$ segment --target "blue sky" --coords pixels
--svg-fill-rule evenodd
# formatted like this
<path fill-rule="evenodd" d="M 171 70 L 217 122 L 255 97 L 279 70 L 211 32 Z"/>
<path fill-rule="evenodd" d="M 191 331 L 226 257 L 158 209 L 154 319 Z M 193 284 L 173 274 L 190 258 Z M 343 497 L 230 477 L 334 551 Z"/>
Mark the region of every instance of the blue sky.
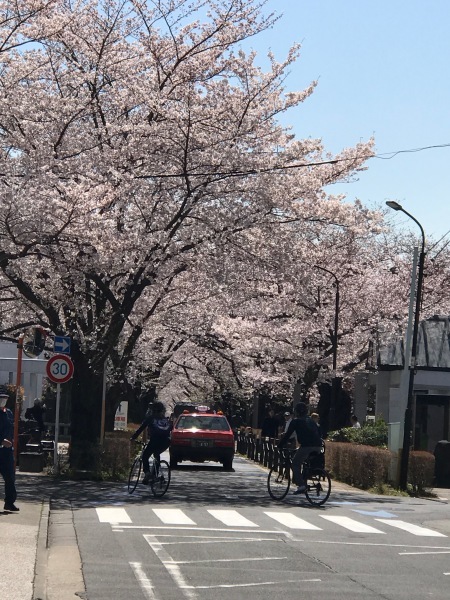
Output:
<path fill-rule="evenodd" d="M 260 54 L 265 54 L 270 47 L 280 61 L 294 41 L 302 44 L 301 57 L 292 68 L 286 86 L 288 90 L 303 89 L 310 81 L 318 79 L 318 86 L 314 94 L 299 108 L 287 114 L 287 120 L 299 138 L 321 137 L 326 149 L 334 152 L 374 136 L 377 154 L 388 155 L 397 151 L 447 144 L 448 147 L 399 154 L 389 160 L 371 159 L 367 164 L 369 168 L 353 183 L 335 185 L 327 190 L 333 193 L 345 193 L 350 200 L 358 197 L 365 205 L 384 204 L 387 199 L 396 200 L 421 223 L 427 235 L 436 241 L 450 230 L 449 186 L 447 177 L 450 172 L 450 34 L 450 2 L 445 0 L 306 0 L 269 0 L 265 10 L 285 14 L 273 28 L 249 43 Z M 395 223 L 419 233 L 418 227 L 403 214 L 391 212 Z"/>

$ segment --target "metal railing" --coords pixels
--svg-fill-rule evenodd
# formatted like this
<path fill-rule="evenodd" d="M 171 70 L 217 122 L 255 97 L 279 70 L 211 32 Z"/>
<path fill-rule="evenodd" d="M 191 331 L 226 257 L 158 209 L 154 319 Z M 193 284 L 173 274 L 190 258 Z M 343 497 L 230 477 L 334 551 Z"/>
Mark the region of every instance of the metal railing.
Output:
<path fill-rule="evenodd" d="M 269 469 L 278 467 L 281 455 L 276 445 L 278 440 L 274 438 L 259 438 L 252 433 L 242 432 L 237 433 L 237 444 L 236 448 L 238 453 L 268 468 Z"/>

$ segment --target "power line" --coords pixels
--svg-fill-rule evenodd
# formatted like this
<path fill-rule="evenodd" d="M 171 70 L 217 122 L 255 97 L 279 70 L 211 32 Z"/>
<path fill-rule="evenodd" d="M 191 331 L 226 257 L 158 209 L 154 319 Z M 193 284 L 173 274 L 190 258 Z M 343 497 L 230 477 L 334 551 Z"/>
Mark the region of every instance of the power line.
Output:
<path fill-rule="evenodd" d="M 275 165 L 271 167 L 242 170 L 217 171 L 207 173 L 195 172 L 175 173 L 171 174 L 163 173 L 143 175 L 137 178 L 160 178 L 164 179 L 169 178 L 186 177 L 201 177 L 213 175 L 217 177 L 237 177 L 262 174 L 301 168 L 314 167 L 328 165 L 334 165 L 339 163 L 366 160 L 377 158 L 381 160 L 391 160 L 400 154 L 421 152 L 426 150 L 444 148 L 450 147 L 450 143 L 438 144 L 409 149 L 404 149 L 390 152 L 380 153 L 373 153 L 358 155 L 352 157 L 338 158 L 321 161 L 305 163 L 298 163 L 283 165 Z"/>

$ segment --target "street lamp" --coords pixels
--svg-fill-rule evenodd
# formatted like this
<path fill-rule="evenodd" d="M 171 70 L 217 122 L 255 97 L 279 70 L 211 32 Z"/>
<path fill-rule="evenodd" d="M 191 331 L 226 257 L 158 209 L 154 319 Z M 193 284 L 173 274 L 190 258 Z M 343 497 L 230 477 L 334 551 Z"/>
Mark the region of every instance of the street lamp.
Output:
<path fill-rule="evenodd" d="M 319 269 L 331 275 L 335 281 L 335 305 L 334 328 L 332 339 L 333 361 L 333 373 L 331 393 L 331 401 L 329 423 L 329 428 L 334 426 L 336 394 L 336 377 L 337 363 L 338 341 L 339 314 L 340 308 L 340 297 L 339 280 L 335 274 L 326 268 L 315 264 L 315 268 Z"/>
<path fill-rule="evenodd" d="M 404 427 L 403 446 L 400 465 L 400 476 L 399 481 L 400 489 L 405 490 L 407 489 L 408 466 L 411 440 L 412 418 L 414 378 L 415 374 L 417 351 L 418 331 L 420 319 L 420 312 L 423 282 L 425 254 L 425 234 L 422 226 L 416 218 L 409 213 L 398 203 L 394 201 L 387 201 L 386 204 L 394 210 L 403 212 L 419 226 L 421 232 L 422 240 L 421 250 L 419 258 L 417 281 L 416 298 L 412 339 L 411 346 L 411 360 L 409 369 L 409 375 L 408 394 L 404 420 Z"/>

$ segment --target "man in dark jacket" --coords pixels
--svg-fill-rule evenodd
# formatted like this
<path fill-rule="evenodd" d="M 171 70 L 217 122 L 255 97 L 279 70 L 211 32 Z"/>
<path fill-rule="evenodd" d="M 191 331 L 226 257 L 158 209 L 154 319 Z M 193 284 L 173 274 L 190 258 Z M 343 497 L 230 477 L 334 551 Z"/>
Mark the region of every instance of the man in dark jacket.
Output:
<path fill-rule="evenodd" d="M 301 471 L 302 465 L 312 452 L 322 452 L 322 442 L 317 425 L 308 415 L 308 409 L 306 403 L 300 402 L 295 406 L 295 417 L 291 422 L 287 430 L 277 445 L 281 448 L 286 445 L 292 434 L 295 432 L 297 440 L 300 445 L 293 458 L 292 464 L 293 476 L 293 481 L 298 485 L 298 489 L 293 494 L 301 494 L 307 489 Z"/>
<path fill-rule="evenodd" d="M 278 429 L 280 425 L 279 420 L 275 416 L 274 409 L 270 408 L 268 414 L 264 420 L 262 425 L 261 436 L 263 438 L 267 437 L 272 438 L 276 438 L 278 434 Z"/>
<path fill-rule="evenodd" d="M 151 477 L 149 465 L 149 458 L 153 453 L 155 460 L 160 461 L 160 454 L 166 450 L 170 444 L 170 434 L 172 426 L 169 419 L 165 415 L 165 405 L 161 402 L 155 402 L 149 410 L 140 426 L 131 438 L 134 441 L 147 426 L 149 441 L 142 455 L 142 459 L 144 474 L 143 483 L 148 484 Z"/>
<path fill-rule="evenodd" d="M 15 472 L 13 448 L 14 430 L 14 425 L 13 414 L 6 406 L 8 395 L 0 390 L 0 473 L 4 480 L 5 490 L 4 511 L 15 512 L 20 511 L 14 504 L 17 496 L 15 484 Z"/>

